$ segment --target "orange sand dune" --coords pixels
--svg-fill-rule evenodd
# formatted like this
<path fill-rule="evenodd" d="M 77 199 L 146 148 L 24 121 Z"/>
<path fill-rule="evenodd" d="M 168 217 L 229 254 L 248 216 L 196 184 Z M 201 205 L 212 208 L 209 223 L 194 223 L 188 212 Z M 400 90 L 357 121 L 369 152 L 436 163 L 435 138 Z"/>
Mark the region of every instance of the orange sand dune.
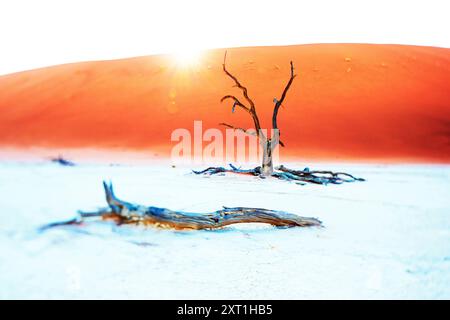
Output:
<path fill-rule="evenodd" d="M 276 47 L 238 48 L 228 50 L 228 68 L 248 87 L 250 95 L 254 98 L 263 125 L 269 127 L 274 97 L 279 97 L 289 75 L 289 61 L 293 59 L 298 75 L 280 112 L 279 123 L 286 148 L 281 150 L 282 154 L 301 158 L 350 159 L 396 159 L 438 162 L 450 162 L 450 49 L 427 47 L 391 45 L 339 44 L 318 44 Z M 230 103 L 221 104 L 219 100 L 225 94 L 241 94 L 221 69 L 224 50 L 212 50 L 205 53 L 197 65 L 181 66 L 170 56 L 153 56 L 111 61 L 77 63 L 0 76 L 0 146 L 20 148 L 34 146 L 40 147 L 71 148 L 87 147 L 138 150 L 157 150 L 160 155 L 168 155 L 174 143 L 170 141 L 171 131 L 176 128 L 193 129 L 193 120 L 203 120 L 203 130 L 217 126 L 220 121 L 251 128 L 251 118 L 239 110 L 232 114 Z"/>

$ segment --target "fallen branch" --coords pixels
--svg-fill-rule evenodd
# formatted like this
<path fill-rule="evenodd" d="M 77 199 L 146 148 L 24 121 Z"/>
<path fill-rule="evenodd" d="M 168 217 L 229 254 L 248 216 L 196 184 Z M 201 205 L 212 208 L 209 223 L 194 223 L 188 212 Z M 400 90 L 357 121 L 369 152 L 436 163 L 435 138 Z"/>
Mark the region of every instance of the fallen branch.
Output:
<path fill-rule="evenodd" d="M 257 167 L 253 169 L 241 169 L 236 167 L 231 164 L 229 164 L 231 169 L 227 169 L 224 167 L 209 167 L 203 170 L 199 171 L 191 170 L 196 174 L 206 174 L 211 175 L 215 174 L 228 172 L 233 173 L 248 174 L 256 176 L 259 176 L 261 173 L 261 167 Z"/>
<path fill-rule="evenodd" d="M 49 159 L 53 162 L 59 164 L 63 166 L 75 166 L 75 163 L 64 158 L 60 155 L 57 157 Z"/>
<path fill-rule="evenodd" d="M 164 228 L 179 229 L 215 229 L 224 227 L 231 224 L 244 223 L 264 223 L 279 227 L 291 227 L 322 226 L 321 222 L 317 218 L 303 217 L 286 212 L 257 208 L 235 207 L 223 207 L 223 209 L 204 214 L 178 211 L 174 211 L 169 209 L 156 207 L 148 207 L 134 204 L 120 200 L 114 195 L 112 184 L 103 183 L 108 207 L 95 212 L 79 212 L 79 217 L 67 221 L 52 223 L 42 227 L 40 230 L 44 230 L 55 227 L 67 225 L 78 225 L 90 218 L 100 218 L 103 220 L 113 220 L 117 225 L 124 224 L 151 225 Z"/>
<path fill-rule="evenodd" d="M 305 181 L 315 183 L 324 184 L 329 183 L 340 184 L 345 182 L 364 181 L 366 179 L 356 177 L 350 174 L 342 172 L 336 172 L 319 170 L 315 170 L 311 171 L 308 167 L 303 170 L 296 170 L 288 169 L 281 164 L 277 169 L 285 173 L 289 173 L 295 176 L 305 179 Z"/>
<path fill-rule="evenodd" d="M 341 184 L 345 182 L 365 181 L 365 179 L 356 177 L 350 174 L 342 172 L 323 171 L 317 170 L 311 171 L 307 168 L 300 170 L 295 170 L 289 169 L 281 165 L 273 172 L 271 176 L 282 180 L 295 181 L 299 184 L 311 183 L 324 185 L 329 184 Z M 229 172 L 229 173 L 246 174 L 265 178 L 261 174 L 261 167 L 257 167 L 253 169 L 241 169 L 230 164 L 230 169 L 222 167 L 210 167 L 204 170 L 192 172 L 196 174 L 204 174 L 211 175 Z"/>

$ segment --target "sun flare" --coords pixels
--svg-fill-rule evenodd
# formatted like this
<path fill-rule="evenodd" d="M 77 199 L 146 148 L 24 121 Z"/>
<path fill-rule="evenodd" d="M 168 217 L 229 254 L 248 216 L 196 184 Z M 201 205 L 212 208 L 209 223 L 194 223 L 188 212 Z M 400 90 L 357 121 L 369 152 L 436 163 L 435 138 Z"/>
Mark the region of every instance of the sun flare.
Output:
<path fill-rule="evenodd" d="M 185 68 L 195 66 L 199 64 L 202 55 L 202 51 L 200 50 L 188 49 L 183 49 L 173 54 L 175 60 L 178 66 Z"/>

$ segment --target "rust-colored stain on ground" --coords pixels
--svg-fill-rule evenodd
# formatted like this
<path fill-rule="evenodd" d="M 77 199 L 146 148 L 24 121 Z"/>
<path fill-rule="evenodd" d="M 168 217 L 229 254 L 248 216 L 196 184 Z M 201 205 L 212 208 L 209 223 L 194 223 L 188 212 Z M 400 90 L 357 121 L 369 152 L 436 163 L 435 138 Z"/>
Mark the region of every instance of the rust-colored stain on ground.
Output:
<path fill-rule="evenodd" d="M 319 44 L 278 47 L 237 48 L 228 50 L 227 67 L 248 89 L 255 102 L 263 127 L 270 126 L 274 98 L 279 96 L 289 78 L 289 60 L 293 61 L 298 74 L 280 111 L 278 120 L 285 148 L 281 151 L 285 156 L 333 159 L 413 159 L 436 162 L 450 162 L 450 49 L 427 47 L 391 45 L 337 44 Z M 86 147 L 139 150 L 158 150 L 162 156 L 169 155 L 174 142 L 170 141 L 171 132 L 177 128 L 193 129 L 193 120 L 203 120 L 203 129 L 218 127 L 218 123 L 225 122 L 248 128 L 252 126 L 251 118 L 240 110 L 232 114 L 230 103 L 220 104 L 220 98 L 226 94 L 241 95 L 231 80 L 223 74 L 222 67 L 224 50 L 212 50 L 204 53 L 197 65 L 181 66 L 170 56 L 153 56 L 111 61 L 77 63 L 0 76 L 0 146 L 21 148 L 30 146 L 75 148 Z"/>

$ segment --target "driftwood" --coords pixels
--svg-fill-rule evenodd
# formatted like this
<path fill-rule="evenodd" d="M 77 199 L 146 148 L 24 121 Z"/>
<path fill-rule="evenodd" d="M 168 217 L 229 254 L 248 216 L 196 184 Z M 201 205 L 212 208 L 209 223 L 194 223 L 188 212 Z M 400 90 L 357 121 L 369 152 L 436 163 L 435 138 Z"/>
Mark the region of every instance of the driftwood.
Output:
<path fill-rule="evenodd" d="M 365 179 L 356 177 L 350 174 L 342 172 L 338 172 L 315 170 L 311 171 L 308 167 L 302 170 L 295 170 L 289 169 L 281 165 L 274 170 L 271 176 L 272 176 L 282 180 L 293 181 L 297 182 L 299 184 L 311 183 L 324 185 L 329 184 L 341 184 L 345 182 L 365 181 Z M 241 169 L 230 164 L 230 169 L 222 167 L 210 167 L 201 171 L 197 171 L 193 170 L 193 173 L 210 175 L 227 172 L 232 173 L 251 175 L 265 178 L 259 166 L 253 169 Z"/>
<path fill-rule="evenodd" d="M 180 229 L 216 229 L 224 227 L 231 224 L 244 223 L 264 223 L 279 227 L 293 227 L 322 226 L 321 221 L 315 218 L 303 217 L 293 214 L 285 212 L 258 208 L 234 207 L 226 207 L 211 213 L 198 213 L 175 211 L 169 209 L 150 206 L 149 207 L 135 204 L 120 200 L 115 196 L 112 185 L 103 182 L 108 207 L 95 212 L 78 212 L 78 217 L 67 221 L 51 223 L 42 227 L 41 230 L 45 230 L 50 228 L 67 225 L 77 225 L 81 224 L 87 220 L 93 218 L 112 221 L 119 225 L 124 224 L 151 225 L 163 228 Z"/>

